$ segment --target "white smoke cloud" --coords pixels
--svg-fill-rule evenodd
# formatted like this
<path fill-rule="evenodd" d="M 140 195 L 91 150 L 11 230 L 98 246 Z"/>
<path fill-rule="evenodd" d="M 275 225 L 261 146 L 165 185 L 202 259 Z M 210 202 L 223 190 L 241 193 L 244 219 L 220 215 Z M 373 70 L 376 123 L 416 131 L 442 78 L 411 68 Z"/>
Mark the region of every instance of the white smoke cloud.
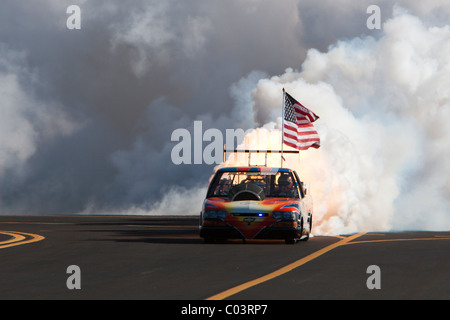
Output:
<path fill-rule="evenodd" d="M 0 175 L 4 173 L 8 168 L 18 167 L 33 154 L 35 150 L 34 138 L 35 132 L 30 122 L 23 116 L 24 108 L 23 101 L 16 101 L 21 100 L 21 89 L 17 81 L 17 77 L 12 74 L 0 74 L 0 95 L 4 98 L 1 107 L 0 130 L 0 134 L 2 138 L 0 142 Z M 17 104 L 21 107 L 16 107 Z"/>
<path fill-rule="evenodd" d="M 397 8 L 394 17 L 383 25 L 384 34 L 378 39 L 367 37 L 338 42 L 323 53 L 313 49 L 309 51 L 301 71 L 287 70 L 283 75 L 260 81 L 253 93 L 256 117 L 265 121 L 271 118 L 274 110 L 279 110 L 282 87 L 321 117 L 316 123 L 322 145 L 320 149 L 303 152 L 299 164 L 290 160 L 289 165 L 297 169 L 305 181 L 311 185 L 310 189 L 315 205 L 315 234 L 338 234 L 361 231 L 401 229 L 450 229 L 450 197 L 449 188 L 450 150 L 446 147 L 450 142 L 450 128 L 446 123 L 449 118 L 450 106 L 449 96 L 450 66 L 450 27 L 428 27 L 417 18 Z"/>
<path fill-rule="evenodd" d="M 46 103 L 36 98 L 26 84 L 37 82 L 37 75 L 20 66 L 26 54 L 12 50 L 0 43 L 0 95 L 1 99 L 0 110 L 0 178 L 7 172 L 20 179 L 24 174 L 27 160 L 35 153 L 41 140 L 51 139 L 58 135 L 72 134 L 79 126 L 74 123 L 52 103 Z"/>
<path fill-rule="evenodd" d="M 449 89 L 450 85 L 450 30 L 448 26 L 429 26 L 416 17 L 396 7 L 393 17 L 383 24 L 383 33 L 377 38 L 364 36 L 337 42 L 324 53 L 311 48 L 300 70 L 287 69 L 281 76 L 267 77 L 265 73 L 255 71 L 233 85 L 230 92 L 235 101 L 235 107 L 231 114 L 236 124 L 243 123 L 243 119 L 253 119 L 257 129 L 249 133 L 243 143 L 254 140 L 261 149 L 274 149 L 279 148 L 282 95 L 282 87 L 321 117 L 315 124 L 321 137 L 321 149 L 301 152 L 300 161 L 292 156 L 287 157 L 286 166 L 295 169 L 309 186 L 309 191 L 314 200 L 314 234 L 342 234 L 363 231 L 396 230 L 416 229 L 421 230 L 448 230 L 450 226 L 450 179 L 446 173 L 450 172 L 450 150 L 446 147 L 450 141 L 450 128 L 446 123 L 450 115 Z M 181 207 L 180 213 L 196 213 L 199 209 L 206 189 L 197 187 L 172 189 L 158 204 L 144 212 L 151 213 L 172 213 Z M 279 159 L 270 161 L 268 165 L 279 166 Z"/>
<path fill-rule="evenodd" d="M 119 45 L 127 45 L 134 46 L 136 49 L 131 61 L 131 66 L 135 74 L 140 77 L 146 74 L 154 64 L 163 65 L 169 64 L 174 57 L 180 52 L 187 58 L 193 58 L 196 54 L 202 50 L 204 45 L 207 41 L 207 36 L 212 26 L 210 19 L 202 16 L 188 15 L 182 18 L 173 19 L 172 14 L 177 5 L 168 1 L 152 1 L 143 6 L 133 9 L 128 19 L 119 23 L 113 23 L 111 28 L 114 33 L 112 41 L 112 49 L 116 50 Z"/>

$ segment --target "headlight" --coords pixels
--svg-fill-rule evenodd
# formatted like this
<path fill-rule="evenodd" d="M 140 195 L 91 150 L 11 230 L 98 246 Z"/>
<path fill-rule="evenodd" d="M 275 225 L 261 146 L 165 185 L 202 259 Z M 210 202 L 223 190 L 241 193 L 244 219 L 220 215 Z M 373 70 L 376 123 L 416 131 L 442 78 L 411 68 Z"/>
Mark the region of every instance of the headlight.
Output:
<path fill-rule="evenodd" d="M 295 212 L 287 211 L 273 211 L 272 213 L 272 217 L 277 220 L 292 221 L 296 220 L 296 216 Z"/>
<path fill-rule="evenodd" d="M 226 217 L 227 213 L 226 211 L 220 210 L 207 210 L 205 211 L 204 212 L 204 218 L 207 219 L 223 219 Z"/>

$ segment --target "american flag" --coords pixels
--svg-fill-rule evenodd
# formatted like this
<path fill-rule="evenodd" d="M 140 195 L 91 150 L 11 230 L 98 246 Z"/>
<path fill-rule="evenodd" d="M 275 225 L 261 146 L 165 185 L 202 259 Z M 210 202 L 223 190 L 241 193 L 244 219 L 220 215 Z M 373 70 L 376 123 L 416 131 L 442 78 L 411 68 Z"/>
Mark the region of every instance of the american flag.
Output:
<path fill-rule="evenodd" d="M 306 150 L 311 147 L 316 148 L 320 148 L 320 138 L 312 123 L 318 119 L 319 117 L 301 104 L 286 92 L 285 91 L 284 112 L 284 127 L 283 142 L 288 146 L 301 150 Z"/>

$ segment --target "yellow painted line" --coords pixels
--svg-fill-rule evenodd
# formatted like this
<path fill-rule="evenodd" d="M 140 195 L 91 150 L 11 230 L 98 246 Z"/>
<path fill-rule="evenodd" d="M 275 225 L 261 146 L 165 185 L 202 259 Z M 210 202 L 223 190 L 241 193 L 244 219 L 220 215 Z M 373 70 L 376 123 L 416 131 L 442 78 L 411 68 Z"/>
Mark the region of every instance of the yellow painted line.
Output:
<path fill-rule="evenodd" d="M 450 240 L 450 237 L 435 237 L 433 238 L 421 238 L 401 239 L 391 239 L 377 240 L 357 241 L 350 243 L 346 243 L 346 245 L 349 245 L 365 243 L 371 243 L 388 242 L 392 242 L 411 241 L 422 241 L 441 240 Z"/>
<path fill-rule="evenodd" d="M 0 248 L 8 244 L 22 241 L 23 240 L 26 238 L 25 236 L 16 234 L 14 233 L 4 231 L 0 231 L 0 234 L 4 234 L 9 236 L 13 238 L 10 239 L 2 242 L 0 242 Z"/>
<path fill-rule="evenodd" d="M 337 242 L 315 252 L 286 266 L 279 269 L 273 272 L 253 280 L 247 282 L 212 296 L 205 300 L 222 300 L 242 291 L 287 273 L 328 252 L 353 240 L 365 234 L 366 233 L 358 233 L 351 236 L 349 236 Z"/>
<path fill-rule="evenodd" d="M 15 246 L 27 244 L 40 241 L 46 238 L 42 236 L 35 234 L 20 232 L 4 231 L 0 231 L 0 234 L 4 234 L 12 237 L 13 238 L 2 242 L 0 242 L 0 249 L 2 249 Z M 28 237 L 31 237 L 27 240 L 24 240 Z"/>

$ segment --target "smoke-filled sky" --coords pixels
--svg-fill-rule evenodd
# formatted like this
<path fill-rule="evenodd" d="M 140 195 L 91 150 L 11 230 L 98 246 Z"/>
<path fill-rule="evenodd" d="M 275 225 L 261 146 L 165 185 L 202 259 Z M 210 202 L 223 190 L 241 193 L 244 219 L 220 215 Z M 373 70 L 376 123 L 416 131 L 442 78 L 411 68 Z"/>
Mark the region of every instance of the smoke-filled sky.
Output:
<path fill-rule="evenodd" d="M 450 5 L 447 0 L 406 1 L 219 0 L 146 0 L 39 0 L 2 0 L 0 4 L 0 214 L 73 214 L 77 213 L 178 214 L 199 213 L 213 165 L 174 165 L 171 160 L 171 133 L 179 127 L 193 132 L 194 121 L 201 120 L 204 129 L 270 128 L 275 132 L 279 127 L 281 112 L 281 90 L 284 86 L 288 92 L 320 116 L 316 126 L 322 141 L 321 149 L 304 151 L 298 170 L 309 185 L 315 206 L 316 234 L 393 229 L 450 229 L 450 128 L 447 124 L 450 116 Z M 81 30 L 68 30 L 66 7 L 75 4 L 81 8 Z M 381 9 L 381 29 L 367 29 L 367 8 L 374 3 Z"/>

